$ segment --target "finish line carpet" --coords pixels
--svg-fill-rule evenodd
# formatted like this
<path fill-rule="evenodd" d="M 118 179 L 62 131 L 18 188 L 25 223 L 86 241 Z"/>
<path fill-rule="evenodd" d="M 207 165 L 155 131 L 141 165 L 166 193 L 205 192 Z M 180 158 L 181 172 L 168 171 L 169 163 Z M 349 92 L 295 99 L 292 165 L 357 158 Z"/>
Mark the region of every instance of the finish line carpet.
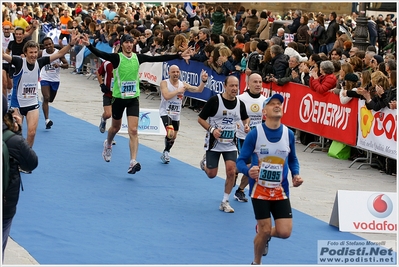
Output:
<path fill-rule="evenodd" d="M 230 198 L 236 213 L 226 214 L 218 210 L 224 184 L 224 179 L 210 179 L 199 169 L 172 158 L 171 163 L 167 165 L 162 164 L 159 159 L 160 153 L 143 145 L 139 146 L 139 159 L 143 169 L 134 175 L 127 174 L 129 159 L 128 138 L 116 135 L 111 162 L 106 163 L 101 155 L 105 134 L 101 134 L 96 126 L 82 120 L 72 117 L 61 111 L 51 108 L 51 116 L 55 123 L 51 130 L 44 130 L 44 122 L 41 113 L 34 148 L 39 157 L 39 166 L 31 175 L 22 174 L 23 188 L 10 236 L 22 246 L 41 264 L 249 264 L 253 258 L 253 241 L 256 223 L 250 203 L 239 203 Z M 341 232 L 325 223 L 294 209 L 294 226 L 291 238 L 284 240 L 273 238 L 270 244 L 269 255 L 263 258 L 263 264 L 317 264 L 317 240 L 361 240 L 358 236 Z M 202 155 L 201 147 L 195 148 Z"/>

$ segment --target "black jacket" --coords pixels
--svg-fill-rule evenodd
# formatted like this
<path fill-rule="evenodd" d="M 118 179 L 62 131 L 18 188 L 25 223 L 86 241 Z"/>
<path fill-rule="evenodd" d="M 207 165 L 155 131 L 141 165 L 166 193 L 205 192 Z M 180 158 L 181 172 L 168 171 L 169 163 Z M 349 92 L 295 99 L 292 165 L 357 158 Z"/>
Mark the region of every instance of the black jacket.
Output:
<path fill-rule="evenodd" d="M 331 20 L 333 21 L 330 21 L 329 25 L 326 31 L 326 35 L 327 37 L 325 42 L 326 44 L 333 43 L 336 41 L 336 33 L 338 32 L 339 28 L 339 26 L 336 20 Z"/>
<path fill-rule="evenodd" d="M 21 179 L 20 174 L 19 167 L 26 171 L 32 171 L 37 167 L 38 163 L 38 158 L 36 154 L 19 132 L 17 133 L 6 142 L 9 151 L 10 159 L 10 182 L 8 187 L 3 197 L 3 219 L 8 219 L 13 218 L 16 212 L 16 207 L 18 202 L 21 183 Z M 3 122 L 3 132 L 8 128 Z"/>
<path fill-rule="evenodd" d="M 289 67 L 288 64 L 288 55 L 282 54 L 278 54 L 280 55 L 276 55 L 272 60 L 273 71 L 274 77 L 278 79 L 284 77 L 286 73 L 287 68 Z"/>

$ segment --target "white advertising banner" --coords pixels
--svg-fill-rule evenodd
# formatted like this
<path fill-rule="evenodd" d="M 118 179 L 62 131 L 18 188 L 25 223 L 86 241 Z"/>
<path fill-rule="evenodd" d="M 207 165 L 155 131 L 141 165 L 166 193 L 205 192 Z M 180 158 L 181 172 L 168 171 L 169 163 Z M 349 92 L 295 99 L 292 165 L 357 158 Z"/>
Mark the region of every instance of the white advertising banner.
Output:
<path fill-rule="evenodd" d="M 157 62 L 155 63 L 144 63 L 140 64 L 139 71 L 139 78 L 141 81 L 145 81 L 149 83 L 154 85 L 159 86 L 161 81 L 162 81 L 162 73 L 163 63 L 161 62 Z"/>
<path fill-rule="evenodd" d="M 397 159 L 397 110 L 392 110 L 388 108 L 384 108 L 377 112 L 367 109 L 364 100 L 359 100 L 358 108 L 359 108 L 358 112 L 359 116 L 358 121 L 358 131 L 357 146 L 364 149 L 393 159 Z"/>
<path fill-rule="evenodd" d="M 138 129 L 138 133 L 140 134 L 153 135 L 166 135 L 166 131 L 159 114 L 159 110 L 155 109 L 140 109 Z M 123 114 L 122 120 L 122 124 L 121 128 L 119 132 L 122 133 L 128 133 L 128 129 L 126 111 Z"/>
<path fill-rule="evenodd" d="M 359 232 L 382 233 L 397 233 L 397 193 L 389 192 L 350 191 L 344 190 L 337 190 L 338 208 L 339 230 L 346 232 Z"/>

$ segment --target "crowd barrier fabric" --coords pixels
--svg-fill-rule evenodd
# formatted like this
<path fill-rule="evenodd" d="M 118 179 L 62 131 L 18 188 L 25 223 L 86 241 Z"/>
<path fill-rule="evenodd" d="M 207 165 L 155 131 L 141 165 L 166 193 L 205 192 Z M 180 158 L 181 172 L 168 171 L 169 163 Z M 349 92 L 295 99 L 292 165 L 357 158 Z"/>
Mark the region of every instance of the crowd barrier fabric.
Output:
<path fill-rule="evenodd" d="M 271 88 L 272 94 L 277 93 L 281 94 L 284 98 L 283 111 L 285 115 L 282 118 L 282 122 L 287 126 L 347 144 L 352 146 L 356 146 L 357 128 L 357 117 L 356 115 L 358 102 L 356 100 L 344 105 L 340 103 L 339 97 L 335 94 L 329 93 L 323 95 L 313 91 L 307 86 L 295 83 L 290 83 L 280 86 L 274 83 L 263 83 L 263 89 L 262 93 L 268 97 Z M 245 74 L 242 74 L 240 81 L 240 88 L 245 89 L 246 83 Z"/>
<path fill-rule="evenodd" d="M 224 88 L 223 84 L 226 77 L 225 75 L 221 75 L 216 72 L 210 68 L 204 65 L 204 63 L 192 60 L 189 61 L 189 65 L 185 60 L 172 60 L 163 63 L 163 74 L 162 76 L 164 80 L 169 78 L 168 72 L 170 65 L 177 65 L 181 71 L 180 78 L 181 81 L 186 82 L 194 86 L 199 86 L 201 82 L 201 71 L 204 70 L 208 73 L 208 80 L 206 85 L 202 93 L 197 93 L 185 92 L 185 96 L 203 101 L 207 101 L 211 97 L 215 95 L 223 92 Z M 232 74 L 238 77 L 239 78 L 238 74 Z"/>
<path fill-rule="evenodd" d="M 359 147 L 370 151 L 393 159 L 397 159 L 397 115 L 396 110 L 392 110 L 387 108 L 384 108 L 377 112 L 367 109 L 364 100 L 359 100 L 358 109 L 357 113 L 359 122 L 358 128 L 357 145 Z"/>
<path fill-rule="evenodd" d="M 157 62 L 155 63 L 144 63 L 140 64 L 139 71 L 139 77 L 141 81 L 145 81 L 149 83 L 154 85 L 159 86 L 161 81 L 162 81 L 162 69 L 163 63 L 161 62 Z"/>

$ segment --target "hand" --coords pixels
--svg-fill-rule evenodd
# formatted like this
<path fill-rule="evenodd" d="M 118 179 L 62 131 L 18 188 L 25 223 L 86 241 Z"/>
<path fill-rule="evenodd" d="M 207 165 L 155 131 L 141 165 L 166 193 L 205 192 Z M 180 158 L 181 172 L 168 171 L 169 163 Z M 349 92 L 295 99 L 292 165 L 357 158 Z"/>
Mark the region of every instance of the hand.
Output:
<path fill-rule="evenodd" d="M 201 80 L 203 81 L 207 81 L 208 79 L 208 74 L 207 73 L 203 68 L 200 75 L 201 76 Z"/>
<path fill-rule="evenodd" d="M 110 92 L 110 89 L 103 83 L 101 84 L 100 85 L 101 90 L 104 94 Z"/>
<path fill-rule="evenodd" d="M 248 124 L 245 124 L 244 127 L 244 132 L 247 133 L 250 131 L 250 128 Z"/>
<path fill-rule="evenodd" d="M 189 57 L 191 57 L 192 54 L 193 56 L 194 50 L 192 47 L 188 47 L 186 50 L 185 49 L 181 55 L 182 58 Z"/>
<path fill-rule="evenodd" d="M 298 175 L 295 175 L 292 179 L 293 185 L 294 187 L 298 187 L 303 183 L 303 179 Z"/>
<path fill-rule="evenodd" d="M 293 79 L 297 78 L 298 76 L 299 78 L 299 74 L 295 71 L 293 70 L 291 74 Z"/>
<path fill-rule="evenodd" d="M 222 129 L 217 128 L 213 131 L 213 135 L 216 139 L 220 138 L 222 131 Z"/>
<path fill-rule="evenodd" d="M 77 35 L 77 39 L 76 42 L 79 38 L 81 41 L 82 45 L 89 46 L 90 44 L 90 42 L 87 34 L 82 34 L 84 35 Z M 74 42 L 73 44 L 75 44 Z"/>
<path fill-rule="evenodd" d="M 184 94 L 184 93 L 186 90 L 187 89 L 186 86 L 182 86 L 184 87 L 181 87 L 177 89 L 178 95 L 180 95 Z"/>
<path fill-rule="evenodd" d="M 392 109 L 397 109 L 397 101 L 395 100 L 391 101 L 389 104 L 389 108 Z"/>
<path fill-rule="evenodd" d="M 253 166 L 249 169 L 248 173 L 249 177 L 256 180 L 257 182 L 259 175 L 259 166 Z"/>

